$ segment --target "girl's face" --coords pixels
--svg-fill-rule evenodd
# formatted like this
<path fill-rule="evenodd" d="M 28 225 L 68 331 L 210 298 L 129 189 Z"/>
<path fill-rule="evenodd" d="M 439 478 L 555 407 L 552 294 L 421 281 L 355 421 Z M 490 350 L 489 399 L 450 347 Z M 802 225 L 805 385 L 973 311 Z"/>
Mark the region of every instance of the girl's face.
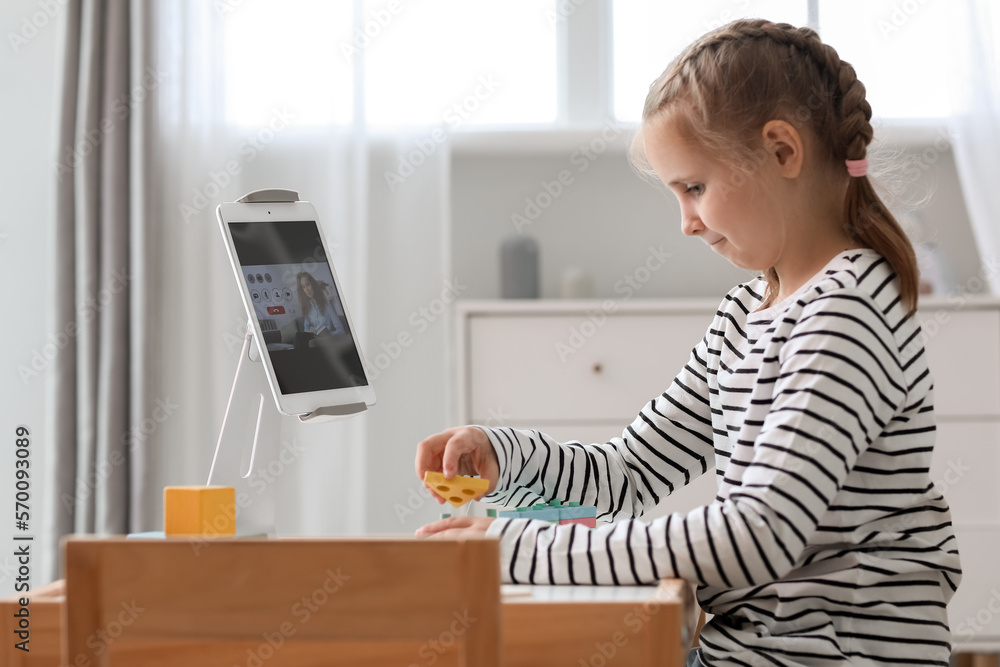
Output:
<path fill-rule="evenodd" d="M 649 122 L 643 132 L 646 155 L 658 178 L 671 189 L 680 203 L 683 234 L 700 238 L 716 252 L 738 267 L 755 271 L 763 271 L 777 264 L 784 246 L 785 232 L 782 213 L 773 197 L 768 196 L 767 180 L 772 177 L 766 156 L 762 162 L 752 162 L 741 168 L 719 161 L 678 131 L 676 122 L 668 118 Z"/>
<path fill-rule="evenodd" d="M 303 276 L 300 280 L 301 285 L 304 293 L 308 298 L 313 299 L 314 295 L 313 287 L 311 281 L 307 277 Z"/>

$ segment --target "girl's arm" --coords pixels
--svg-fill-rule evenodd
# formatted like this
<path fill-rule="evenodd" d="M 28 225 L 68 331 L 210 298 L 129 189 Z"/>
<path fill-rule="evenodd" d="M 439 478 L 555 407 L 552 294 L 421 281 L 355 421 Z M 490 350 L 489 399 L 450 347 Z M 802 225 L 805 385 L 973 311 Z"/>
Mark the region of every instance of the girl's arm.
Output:
<path fill-rule="evenodd" d="M 303 331 L 307 333 L 312 333 L 315 327 L 311 321 L 312 308 L 309 315 L 304 316 L 303 321 Z"/>
<path fill-rule="evenodd" d="M 927 391 L 932 381 L 927 373 L 912 380 L 908 388 L 887 326 L 869 313 L 855 319 L 823 310 L 830 305 L 824 297 L 809 305 L 783 345 L 769 411 L 754 442 L 737 444 L 730 466 L 745 466 L 741 480 L 719 501 L 684 514 L 673 514 L 648 524 L 630 519 L 590 530 L 578 525 L 559 526 L 531 520 L 495 520 L 486 534 L 500 537 L 506 582 L 606 584 L 651 583 L 662 577 L 679 577 L 708 586 L 743 587 L 777 580 L 795 567 L 811 534 L 843 486 L 860 453 L 881 434 L 910 391 Z M 568 457 L 538 465 L 524 464 L 518 447 L 501 442 L 503 477 L 556 490 L 556 482 L 567 484 Z M 583 495 L 625 509 L 651 474 L 633 470 L 631 474 L 620 474 L 610 490 L 572 481 L 572 490 L 588 489 Z M 620 460 L 607 457 L 618 466 L 634 466 L 625 454 Z M 493 433 L 498 440 L 507 437 L 506 429 Z M 593 452 L 592 465 L 600 464 L 602 456 Z"/>
<path fill-rule="evenodd" d="M 640 516 L 666 496 L 709 469 L 714 456 L 712 424 L 707 377 L 707 344 L 705 339 L 693 350 L 688 362 L 666 391 L 646 405 L 635 420 L 616 438 L 607 443 L 586 445 L 577 442 L 559 443 L 539 431 L 480 427 L 487 433 L 496 452 L 500 468 L 497 492 L 483 501 L 520 506 L 537 502 L 539 498 L 578 502 L 598 507 L 598 517 L 611 518 Z"/>

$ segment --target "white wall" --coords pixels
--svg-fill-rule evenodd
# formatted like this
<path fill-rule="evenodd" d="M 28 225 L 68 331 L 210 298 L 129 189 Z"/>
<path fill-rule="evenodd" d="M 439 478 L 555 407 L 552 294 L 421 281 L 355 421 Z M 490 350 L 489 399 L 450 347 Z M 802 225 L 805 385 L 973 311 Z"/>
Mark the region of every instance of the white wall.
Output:
<path fill-rule="evenodd" d="M 622 150 L 613 148 L 588 164 L 582 173 L 572 159 L 573 151 L 539 154 L 460 154 L 455 158 L 452 199 L 454 224 L 453 242 L 456 271 L 470 276 L 469 297 L 488 298 L 500 296 L 499 248 L 504 237 L 519 234 L 511 215 L 519 215 L 532 224 L 521 227 L 521 232 L 539 241 L 541 294 L 545 298 L 558 297 L 561 276 L 568 267 L 581 267 L 590 275 L 597 297 L 624 298 L 630 286 L 623 279 L 643 266 L 652 249 L 671 255 L 663 268 L 650 273 L 647 282 L 633 281 L 642 288 L 635 290 L 633 298 L 672 296 L 719 296 L 748 274 L 736 269 L 699 242 L 681 235 L 676 207 L 672 195 L 639 179 L 629 168 Z M 527 216 L 534 213 L 526 198 L 545 205 L 550 197 L 543 182 L 553 191 L 560 172 L 570 172 L 562 191 L 532 222 Z M 636 278 L 646 278 L 641 270 Z"/>
<path fill-rule="evenodd" d="M 19 424 L 30 429 L 32 458 L 31 520 L 28 534 L 40 535 L 42 506 L 48 501 L 43 474 L 47 434 L 44 427 L 44 397 L 48 380 L 46 355 L 55 355 L 48 315 L 51 299 L 47 268 L 50 264 L 49 245 L 53 206 L 57 110 L 56 77 L 62 8 L 57 3 L 54 17 L 43 12 L 35 0 L 5 0 L 0 11 L 0 95 L 5 100 L 0 108 L 0 126 L 4 138 L 0 159 L 0 199 L 5 210 L 0 218 L 0 284 L 4 285 L 0 369 L 0 505 L 11 510 L 14 505 L 14 431 Z M 0 527 L 3 549 L 0 558 L 0 597 L 13 593 L 12 518 L 9 512 Z M 55 554 L 55 545 L 35 542 L 32 585 L 46 583 L 41 574 L 48 570 L 47 557 Z M 30 373 L 39 368 L 39 373 L 22 378 L 19 368 Z M 18 43 L 11 44 L 11 34 Z"/>
<path fill-rule="evenodd" d="M 469 278 L 468 298 L 500 298 L 499 247 L 505 237 L 519 233 L 511 215 L 526 216 L 526 197 L 547 206 L 527 227 L 521 222 L 521 233 L 533 236 L 539 242 L 541 297 L 559 297 L 561 276 L 568 267 L 581 267 L 591 276 L 596 296 L 621 299 L 628 294 L 623 276 L 634 275 L 650 254 L 650 247 L 661 248 L 671 255 L 665 267 L 649 273 L 650 277 L 631 297 L 720 297 L 749 274 L 734 267 L 697 240 L 685 237 L 680 230 L 679 210 L 672 194 L 643 181 L 629 168 L 621 141 L 589 161 L 577 147 L 587 143 L 576 136 L 564 147 L 485 147 L 479 144 L 455 152 L 452 183 L 453 253 L 455 271 Z M 948 289 L 964 288 L 980 265 L 949 144 L 928 135 L 905 147 L 887 146 L 877 159 L 895 170 L 887 184 L 896 192 L 886 203 L 899 216 L 914 212 L 924 226 L 921 238 L 936 248 L 950 278 Z M 554 184 L 562 171 L 573 179 L 555 198 L 546 193 L 559 191 Z"/>

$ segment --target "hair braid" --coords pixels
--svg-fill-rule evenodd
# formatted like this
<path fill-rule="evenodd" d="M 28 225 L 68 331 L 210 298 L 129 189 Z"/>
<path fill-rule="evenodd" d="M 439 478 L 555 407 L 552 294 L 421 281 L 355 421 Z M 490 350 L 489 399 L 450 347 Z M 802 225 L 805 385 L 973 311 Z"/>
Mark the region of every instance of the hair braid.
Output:
<path fill-rule="evenodd" d="M 831 51 L 838 62 L 838 86 L 841 92 L 840 110 L 841 122 L 837 144 L 844 147 L 843 159 L 857 160 L 865 158 L 868 146 L 872 141 L 874 133 L 870 121 L 872 114 L 871 107 L 866 98 L 866 89 L 863 83 L 859 80 L 853 67 L 847 61 L 841 61 L 832 48 L 824 45 L 825 49 Z"/>
<path fill-rule="evenodd" d="M 721 45 L 748 39 L 760 40 L 768 39 L 780 45 L 788 47 L 788 57 L 793 58 L 799 54 L 807 55 L 815 62 L 831 84 L 835 85 L 834 94 L 840 121 L 835 146 L 842 148 L 837 153 L 840 159 L 863 159 L 874 134 L 871 124 L 872 110 L 866 98 L 866 88 L 858 78 L 852 65 L 841 59 L 834 48 L 824 43 L 813 29 L 806 27 L 796 27 L 786 23 L 774 23 L 761 19 L 735 21 L 704 36 L 690 47 L 677 64 L 682 67 L 694 61 L 706 51 L 717 51 Z"/>
<path fill-rule="evenodd" d="M 871 107 L 866 98 L 866 88 L 857 77 L 855 70 L 851 64 L 841 59 L 834 48 L 822 42 L 818 34 L 810 28 L 793 28 L 784 24 L 773 25 L 768 32 L 773 39 L 780 40 L 782 36 L 801 51 L 809 54 L 831 77 L 835 78 L 839 95 L 839 110 L 840 127 L 835 145 L 843 147 L 843 152 L 838 158 L 857 160 L 864 158 L 874 134 L 870 121 L 872 114 Z"/>

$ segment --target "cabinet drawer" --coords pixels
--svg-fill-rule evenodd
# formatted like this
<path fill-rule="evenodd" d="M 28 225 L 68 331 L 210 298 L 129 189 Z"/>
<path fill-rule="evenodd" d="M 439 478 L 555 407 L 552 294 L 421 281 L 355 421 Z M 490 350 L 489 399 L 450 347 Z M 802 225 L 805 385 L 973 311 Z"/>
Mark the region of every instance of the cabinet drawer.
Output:
<path fill-rule="evenodd" d="M 686 362 L 690 352 L 711 325 L 711 315 L 609 315 L 595 310 L 593 315 L 479 316 L 468 319 L 469 394 L 467 403 L 473 420 L 500 413 L 511 422 L 541 422 L 620 421 L 623 428 L 648 401 L 664 391 Z"/>
<path fill-rule="evenodd" d="M 945 497 L 951 507 L 953 523 L 958 527 L 993 525 L 1000 532 L 1000 486 L 995 482 L 1000 470 L 1000 422 L 975 422 L 965 423 L 948 422 L 939 424 L 930 474 L 937 488 Z"/>
<path fill-rule="evenodd" d="M 1000 530 L 960 530 L 955 531 L 964 575 L 958 589 L 948 606 L 949 618 L 955 649 L 976 651 L 976 644 L 997 645 L 1000 641 L 1000 580 L 997 574 L 997 552 L 1000 547 Z"/>
<path fill-rule="evenodd" d="M 918 312 L 925 339 L 929 365 L 935 381 L 935 402 L 936 414 L 945 416 L 978 415 L 1000 415 L 1000 312 L 993 310 L 971 310 L 967 311 L 926 309 Z"/>

